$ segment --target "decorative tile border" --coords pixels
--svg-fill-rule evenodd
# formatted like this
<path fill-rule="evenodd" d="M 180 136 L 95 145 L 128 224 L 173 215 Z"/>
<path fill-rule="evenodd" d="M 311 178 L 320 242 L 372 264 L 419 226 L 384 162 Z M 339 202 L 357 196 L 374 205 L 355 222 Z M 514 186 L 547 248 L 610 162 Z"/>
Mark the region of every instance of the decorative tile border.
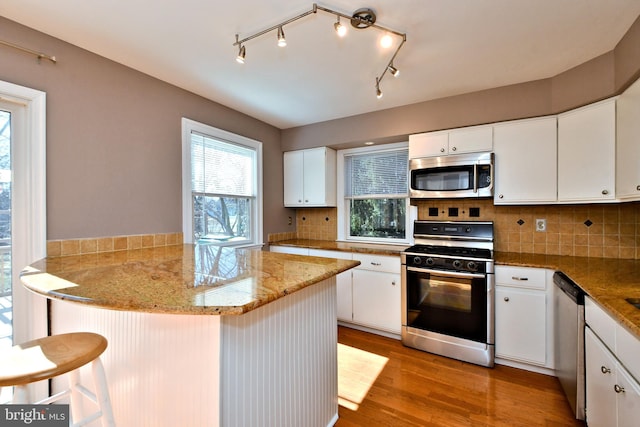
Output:
<path fill-rule="evenodd" d="M 47 241 L 47 256 L 67 256 L 96 253 L 165 246 L 183 244 L 183 237 L 182 233 L 167 233 L 165 234 L 155 234 L 141 235 L 121 236 L 94 238 L 62 240 L 53 240 Z"/>

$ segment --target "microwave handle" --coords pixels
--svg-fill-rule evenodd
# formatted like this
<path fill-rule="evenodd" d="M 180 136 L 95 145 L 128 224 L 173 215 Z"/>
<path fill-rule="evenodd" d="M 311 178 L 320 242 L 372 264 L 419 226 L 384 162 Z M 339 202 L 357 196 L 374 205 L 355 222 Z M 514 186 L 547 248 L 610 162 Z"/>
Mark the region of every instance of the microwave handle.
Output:
<path fill-rule="evenodd" d="M 479 179 L 478 174 L 477 167 L 477 163 L 474 163 L 473 168 L 473 186 L 474 184 L 473 192 L 476 193 L 478 192 Z"/>

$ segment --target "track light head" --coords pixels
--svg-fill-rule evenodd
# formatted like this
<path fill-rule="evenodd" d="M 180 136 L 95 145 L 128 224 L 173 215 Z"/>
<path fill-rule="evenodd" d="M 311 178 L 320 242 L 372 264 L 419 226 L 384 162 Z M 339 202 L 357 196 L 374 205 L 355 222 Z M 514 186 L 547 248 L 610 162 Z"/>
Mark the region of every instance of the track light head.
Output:
<path fill-rule="evenodd" d="M 337 34 L 339 37 L 343 37 L 346 35 L 347 31 L 347 27 L 341 24 L 340 21 L 340 16 L 337 17 L 337 21 L 334 25 L 335 30 Z"/>
<path fill-rule="evenodd" d="M 392 65 L 394 64 L 389 64 L 387 68 L 390 73 L 395 77 L 398 77 L 399 75 L 399 70 Z"/>
<path fill-rule="evenodd" d="M 246 50 L 244 45 L 240 45 L 239 52 L 236 58 L 236 61 L 239 63 L 244 64 L 245 62 Z"/>
<path fill-rule="evenodd" d="M 380 89 L 379 82 L 379 78 L 376 78 L 376 96 L 379 100 L 380 99 L 383 97 L 383 94 L 381 90 Z"/>
<path fill-rule="evenodd" d="M 277 34 L 278 46 L 283 47 L 285 47 L 287 44 L 286 40 L 282 26 L 280 26 L 279 25 Z"/>

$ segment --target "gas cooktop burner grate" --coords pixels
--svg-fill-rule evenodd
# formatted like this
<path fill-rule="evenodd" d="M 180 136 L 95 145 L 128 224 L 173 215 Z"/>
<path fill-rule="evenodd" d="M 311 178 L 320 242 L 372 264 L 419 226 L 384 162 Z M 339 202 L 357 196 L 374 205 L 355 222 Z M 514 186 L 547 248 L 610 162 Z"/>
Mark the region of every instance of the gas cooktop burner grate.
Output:
<path fill-rule="evenodd" d="M 483 259 L 491 259 L 492 257 L 491 251 L 488 249 L 461 247 L 435 246 L 436 245 L 415 245 L 405 250 L 405 253 L 411 253 L 423 255 L 439 255 L 444 256 L 465 257 Z"/>

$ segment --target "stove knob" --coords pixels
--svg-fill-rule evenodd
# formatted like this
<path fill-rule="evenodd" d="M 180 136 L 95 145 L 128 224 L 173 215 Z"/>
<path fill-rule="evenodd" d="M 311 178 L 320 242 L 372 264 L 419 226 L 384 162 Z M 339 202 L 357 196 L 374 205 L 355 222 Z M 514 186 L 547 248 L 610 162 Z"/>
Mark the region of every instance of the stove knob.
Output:
<path fill-rule="evenodd" d="M 421 257 L 417 256 L 416 255 L 413 259 L 413 264 L 418 265 L 420 265 L 422 261 Z"/>
<path fill-rule="evenodd" d="M 461 268 L 462 264 L 463 263 L 459 260 L 454 260 L 452 264 L 454 268 L 459 269 Z"/>
<path fill-rule="evenodd" d="M 426 264 L 430 266 L 434 264 L 436 262 L 431 258 L 427 258 L 426 260 Z"/>
<path fill-rule="evenodd" d="M 465 231 L 467 232 L 465 233 L 469 233 L 473 230 L 472 229 L 471 227 L 466 227 Z"/>
<path fill-rule="evenodd" d="M 473 261 L 469 261 L 467 264 L 467 269 L 471 271 L 476 271 L 478 267 L 476 263 Z"/>

